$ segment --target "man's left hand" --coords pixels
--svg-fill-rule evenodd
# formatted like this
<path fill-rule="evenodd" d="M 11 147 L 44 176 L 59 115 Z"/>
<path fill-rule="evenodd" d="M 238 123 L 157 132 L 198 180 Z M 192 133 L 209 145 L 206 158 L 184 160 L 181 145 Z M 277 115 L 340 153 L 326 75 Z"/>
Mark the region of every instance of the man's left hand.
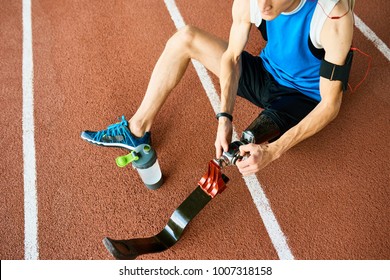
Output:
<path fill-rule="evenodd" d="M 240 155 L 244 157 L 243 159 L 235 163 L 238 168 L 240 173 L 244 176 L 252 175 L 259 171 L 265 167 L 271 162 L 277 158 L 276 154 L 271 148 L 269 144 L 261 144 L 259 145 L 250 143 L 252 144 L 243 145 L 239 147 L 240 151 Z"/>

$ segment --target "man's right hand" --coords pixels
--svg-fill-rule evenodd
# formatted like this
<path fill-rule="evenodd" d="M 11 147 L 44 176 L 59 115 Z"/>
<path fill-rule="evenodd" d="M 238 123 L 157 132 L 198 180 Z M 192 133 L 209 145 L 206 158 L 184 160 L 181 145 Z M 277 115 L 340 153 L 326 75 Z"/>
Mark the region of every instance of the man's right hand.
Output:
<path fill-rule="evenodd" d="M 233 128 L 232 123 L 228 118 L 224 117 L 220 117 L 218 126 L 216 139 L 215 143 L 216 153 L 216 158 L 220 158 L 221 157 L 223 152 L 227 152 L 229 147 L 230 142 L 231 144 L 232 134 Z"/>

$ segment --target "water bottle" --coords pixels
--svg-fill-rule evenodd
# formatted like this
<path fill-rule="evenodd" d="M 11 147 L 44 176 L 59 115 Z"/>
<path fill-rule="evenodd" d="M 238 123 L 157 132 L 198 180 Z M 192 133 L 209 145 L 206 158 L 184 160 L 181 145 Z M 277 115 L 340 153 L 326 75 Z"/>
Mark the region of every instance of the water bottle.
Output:
<path fill-rule="evenodd" d="M 161 170 L 158 161 L 156 151 L 149 145 L 145 144 L 141 144 L 134 149 L 131 153 L 125 156 L 119 157 L 116 160 L 118 166 L 123 167 L 131 162 L 134 168 L 137 169 L 138 173 L 146 187 L 152 190 L 155 190 L 162 186 L 163 182 L 163 178 Z"/>

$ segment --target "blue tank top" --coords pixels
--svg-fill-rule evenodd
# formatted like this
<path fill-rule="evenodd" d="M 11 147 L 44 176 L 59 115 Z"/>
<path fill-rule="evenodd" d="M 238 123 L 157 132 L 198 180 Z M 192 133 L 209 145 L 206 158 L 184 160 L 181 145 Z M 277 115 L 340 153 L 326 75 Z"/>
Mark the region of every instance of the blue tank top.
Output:
<path fill-rule="evenodd" d="M 321 60 L 315 57 L 309 47 L 310 23 L 318 1 L 306 1 L 303 7 L 297 12 L 290 14 L 281 14 L 273 20 L 266 22 L 266 28 L 268 39 L 267 45 L 260 54 L 265 68 L 275 79 L 279 84 L 296 89 L 309 97 L 319 101 L 321 100 L 319 89 L 319 81 L 320 79 L 319 72 Z"/>

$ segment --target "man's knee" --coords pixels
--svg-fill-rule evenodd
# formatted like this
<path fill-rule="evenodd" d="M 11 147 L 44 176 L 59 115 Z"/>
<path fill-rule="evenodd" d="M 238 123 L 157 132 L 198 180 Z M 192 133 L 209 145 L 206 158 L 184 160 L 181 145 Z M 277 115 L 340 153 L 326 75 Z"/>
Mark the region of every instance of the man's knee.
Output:
<path fill-rule="evenodd" d="M 193 42 L 196 36 L 196 34 L 198 30 L 199 29 L 195 27 L 190 25 L 186 25 L 178 30 L 169 40 L 167 43 L 167 47 L 172 48 L 179 48 L 182 50 L 190 51 L 192 48 Z"/>

